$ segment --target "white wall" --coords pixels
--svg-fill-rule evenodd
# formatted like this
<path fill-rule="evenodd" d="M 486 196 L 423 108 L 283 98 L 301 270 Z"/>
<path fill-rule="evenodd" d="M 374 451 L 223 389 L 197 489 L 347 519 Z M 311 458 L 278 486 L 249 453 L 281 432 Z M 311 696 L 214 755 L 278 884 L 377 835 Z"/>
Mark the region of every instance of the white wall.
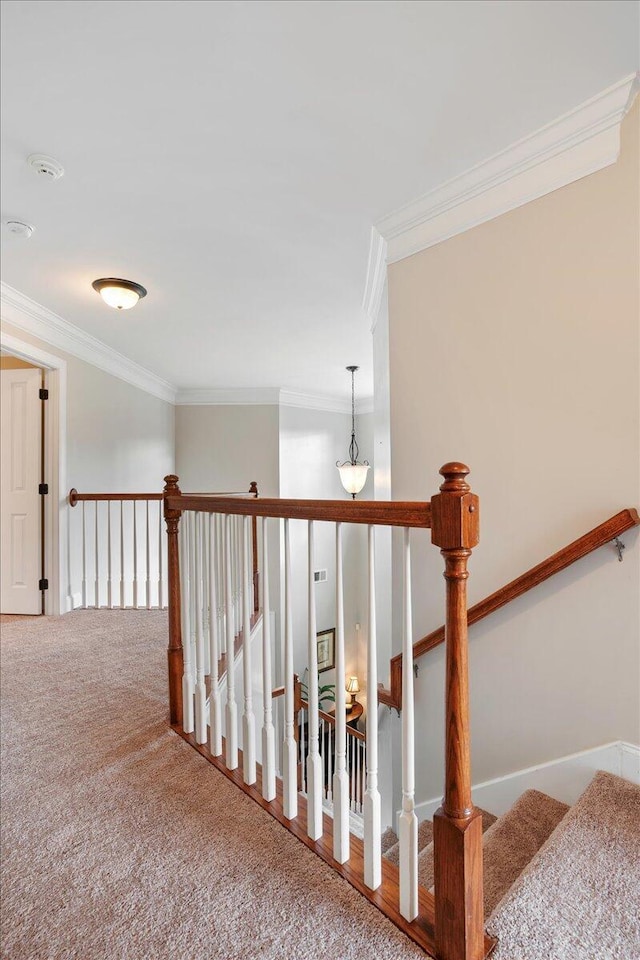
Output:
<path fill-rule="evenodd" d="M 428 498 L 438 488 L 438 469 L 446 460 L 461 459 L 472 467 L 470 480 L 481 501 L 481 542 L 470 563 L 469 598 L 471 604 L 623 508 L 640 504 L 639 381 L 639 104 L 623 121 L 621 157 L 616 164 L 389 267 L 392 470 L 394 499 Z M 620 564 L 613 548 L 602 549 L 471 630 L 470 655 L 473 782 L 478 782 L 615 739 L 639 741 L 640 612 L 639 607 L 640 555 L 637 530 L 625 535 L 625 561 Z M 439 795 L 443 780 L 443 649 L 422 658 L 416 696 L 420 750 L 417 799 Z M 441 557 L 425 536 L 415 555 L 415 639 L 442 623 L 444 604 Z"/>
<path fill-rule="evenodd" d="M 336 461 L 346 459 L 351 433 L 351 415 L 286 406 L 280 407 L 280 497 L 301 499 L 343 499 L 348 498 L 340 482 Z M 345 625 L 346 675 L 356 674 L 363 680 L 366 661 L 366 603 L 363 585 L 366 581 L 366 528 L 344 524 Z M 306 521 L 291 521 L 292 563 L 294 594 L 293 612 L 296 672 L 302 673 L 307 665 L 307 540 Z M 327 569 L 327 582 L 316 584 L 317 630 L 335 627 L 335 524 L 315 523 L 316 555 L 315 569 Z M 356 430 L 362 459 L 373 460 L 372 415 L 361 415 L 357 417 Z M 366 499 L 373 496 L 373 483 L 370 471 L 365 487 L 359 497 Z M 337 683 L 334 670 L 321 675 L 322 683 Z"/>
<path fill-rule="evenodd" d="M 174 470 L 174 406 L 123 381 L 22 331 L 3 320 L 3 332 L 65 361 L 67 376 L 66 431 L 66 475 L 68 487 L 74 487 L 81 492 L 161 492 L 163 485 L 163 477 Z M 65 505 L 68 489 L 60 492 L 61 524 L 69 524 L 70 567 L 61 571 L 65 592 L 79 598 L 81 586 L 81 513 L 79 508 L 71 509 Z M 157 538 L 157 526 L 152 535 Z"/>

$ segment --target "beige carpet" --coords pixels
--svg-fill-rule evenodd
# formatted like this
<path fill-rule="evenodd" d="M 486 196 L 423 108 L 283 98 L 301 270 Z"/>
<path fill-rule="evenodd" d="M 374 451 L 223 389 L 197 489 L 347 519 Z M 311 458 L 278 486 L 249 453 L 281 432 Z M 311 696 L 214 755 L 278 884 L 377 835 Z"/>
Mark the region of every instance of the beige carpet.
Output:
<path fill-rule="evenodd" d="M 488 924 L 489 931 L 501 940 L 494 955 L 495 960 L 594 960 L 640 960 L 640 787 L 601 771 L 560 824 L 496 909 Z"/>
<path fill-rule="evenodd" d="M 425 955 L 351 887 L 166 728 L 166 614 L 153 611 L 81 611 L 59 619 L 41 618 L 3 623 L 0 651 L 2 663 L 2 899 L 2 960 L 273 960 L 408 960 Z M 500 949 L 500 960 L 550 960 L 550 953 L 522 953 L 519 946 L 532 923 L 512 910 L 501 922 L 507 942 Z M 556 921 L 556 939 L 576 936 L 560 916 Z M 594 951 L 591 960 L 619 955 Z M 577 914 L 569 919 L 579 925 L 583 919 Z"/>

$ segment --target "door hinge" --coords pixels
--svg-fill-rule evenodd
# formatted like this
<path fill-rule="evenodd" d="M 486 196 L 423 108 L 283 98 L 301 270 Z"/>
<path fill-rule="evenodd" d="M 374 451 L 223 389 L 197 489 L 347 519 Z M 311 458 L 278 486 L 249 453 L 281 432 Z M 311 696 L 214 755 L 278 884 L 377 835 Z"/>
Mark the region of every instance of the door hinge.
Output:
<path fill-rule="evenodd" d="M 39 495 L 46 495 L 49 493 L 48 484 L 46 483 L 40 483 L 38 487 L 38 491 Z"/>
<path fill-rule="evenodd" d="M 38 589 L 41 591 L 48 590 L 49 586 L 48 581 L 48 579 L 44 578 L 39 580 L 39 585 Z"/>
<path fill-rule="evenodd" d="M 47 388 L 40 388 L 39 391 L 39 399 L 42 400 L 48 400 L 49 398 L 49 392 Z"/>

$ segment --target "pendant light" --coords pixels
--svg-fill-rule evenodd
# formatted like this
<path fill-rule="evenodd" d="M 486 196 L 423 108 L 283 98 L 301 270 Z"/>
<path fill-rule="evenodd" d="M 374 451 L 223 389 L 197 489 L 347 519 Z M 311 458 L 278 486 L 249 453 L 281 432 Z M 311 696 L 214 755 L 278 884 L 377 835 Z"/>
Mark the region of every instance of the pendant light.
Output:
<path fill-rule="evenodd" d="M 119 310 L 129 309 L 136 305 L 147 293 L 146 289 L 139 284 L 132 281 L 116 278 L 104 278 L 93 281 L 92 286 L 101 296 L 107 305 Z"/>
<path fill-rule="evenodd" d="M 354 374 L 360 367 L 351 365 L 346 368 L 351 374 L 352 410 L 352 422 L 351 441 L 349 447 L 349 459 L 343 463 L 337 462 L 337 466 L 340 474 L 340 479 L 345 490 L 355 499 L 356 495 L 362 490 L 366 482 L 369 465 L 368 461 L 358 462 L 359 450 L 355 433 L 355 405 Z"/>

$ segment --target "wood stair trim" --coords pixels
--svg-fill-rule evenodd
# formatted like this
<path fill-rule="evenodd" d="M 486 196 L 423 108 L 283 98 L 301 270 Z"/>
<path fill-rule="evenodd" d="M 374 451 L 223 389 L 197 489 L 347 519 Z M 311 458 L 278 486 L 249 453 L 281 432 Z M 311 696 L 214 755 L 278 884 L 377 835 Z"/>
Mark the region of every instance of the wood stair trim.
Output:
<path fill-rule="evenodd" d="M 165 498 L 165 508 L 171 511 L 195 511 L 247 516 L 296 519 L 406 527 L 427 529 L 431 527 L 431 503 L 427 501 L 383 501 L 327 500 L 264 498 L 243 499 L 183 494 L 174 495 L 171 491 Z"/>
<path fill-rule="evenodd" d="M 413 922 L 406 921 L 399 912 L 399 872 L 397 867 L 382 858 L 382 885 L 374 892 L 364 884 L 364 842 L 355 836 L 350 835 L 350 857 L 348 863 L 340 864 L 333 858 L 333 820 L 327 814 L 323 814 L 323 836 L 316 842 L 307 837 L 307 810 L 305 797 L 298 795 L 298 815 L 293 821 L 284 817 L 282 801 L 282 780 L 277 778 L 277 795 L 274 801 L 265 801 L 261 793 L 261 765 L 257 763 L 257 779 L 255 785 L 244 784 L 242 773 L 242 751 L 239 751 L 238 767 L 234 770 L 228 770 L 224 762 L 225 748 L 223 737 L 223 749 L 221 757 L 214 757 L 206 744 L 196 744 L 194 734 L 187 734 L 176 724 L 172 724 L 172 729 L 233 783 L 318 856 L 377 908 L 407 936 L 430 956 L 436 958 L 434 942 L 435 903 L 433 894 L 423 888 L 419 887 L 419 915 Z M 485 934 L 485 957 L 490 955 L 497 943 L 495 939 Z"/>
<path fill-rule="evenodd" d="M 468 625 L 475 624 L 590 553 L 610 542 L 623 533 L 640 524 L 640 516 L 635 508 L 626 508 L 607 520 L 468 609 Z M 390 661 L 390 688 L 379 687 L 378 692 L 379 703 L 401 710 L 402 654 L 398 654 Z M 412 656 L 416 659 L 443 643 L 445 638 L 445 630 L 443 625 L 414 643 Z"/>

